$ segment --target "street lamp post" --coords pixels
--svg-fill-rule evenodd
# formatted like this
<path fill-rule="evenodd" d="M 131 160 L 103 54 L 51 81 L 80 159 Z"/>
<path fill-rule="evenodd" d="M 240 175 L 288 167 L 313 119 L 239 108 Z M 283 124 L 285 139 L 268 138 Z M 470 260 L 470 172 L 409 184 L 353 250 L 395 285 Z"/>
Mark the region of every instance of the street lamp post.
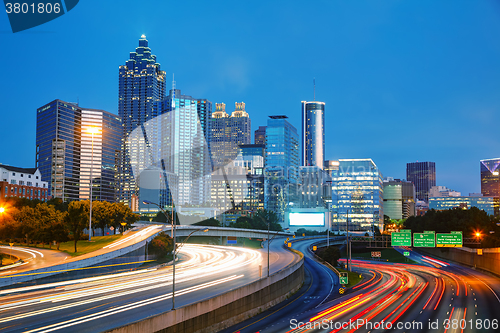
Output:
<path fill-rule="evenodd" d="M 93 166 L 93 162 L 94 142 L 94 134 L 98 132 L 98 128 L 91 126 L 93 127 L 89 127 L 88 132 L 92 133 L 91 134 L 91 154 L 90 175 L 90 190 L 89 219 L 89 243 L 91 240 L 91 236 L 92 226 L 91 228 L 92 222 L 92 190 Z"/>
<path fill-rule="evenodd" d="M 175 237 L 176 230 L 174 216 L 174 204 L 172 199 L 172 206 L 171 221 L 172 227 L 173 249 L 173 264 L 172 287 L 172 310 L 175 310 L 175 274 L 176 260 L 176 256 L 178 249 L 176 249 L 176 242 Z M 152 204 L 158 207 L 163 213 L 168 220 L 168 215 L 162 207 L 156 203 L 144 199 L 143 204 Z M 204 229 L 196 230 L 190 233 L 183 243 L 178 247 L 180 248 L 194 232 L 201 231 L 206 232 L 210 229 L 206 228 Z"/>

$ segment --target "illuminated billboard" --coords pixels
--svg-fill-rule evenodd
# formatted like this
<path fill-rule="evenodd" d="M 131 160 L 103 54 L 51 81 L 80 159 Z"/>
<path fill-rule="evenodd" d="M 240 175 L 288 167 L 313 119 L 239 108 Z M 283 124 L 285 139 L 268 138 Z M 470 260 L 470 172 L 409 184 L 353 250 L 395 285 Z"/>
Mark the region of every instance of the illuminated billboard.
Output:
<path fill-rule="evenodd" d="M 289 226 L 325 226 L 325 213 L 322 212 L 320 213 L 298 212 L 294 212 L 289 214 Z"/>

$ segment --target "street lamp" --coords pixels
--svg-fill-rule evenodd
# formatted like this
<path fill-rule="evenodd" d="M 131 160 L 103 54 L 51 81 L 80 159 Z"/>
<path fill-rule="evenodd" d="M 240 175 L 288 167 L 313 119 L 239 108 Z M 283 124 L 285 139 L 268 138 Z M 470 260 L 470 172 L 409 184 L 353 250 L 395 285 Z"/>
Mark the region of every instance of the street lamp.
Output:
<path fill-rule="evenodd" d="M 176 247 L 175 232 L 176 230 L 174 216 L 174 203 L 172 199 L 171 225 L 172 224 L 173 251 L 173 268 L 172 291 L 172 310 L 175 310 L 175 277 L 176 257 L 177 250 Z M 157 206 L 163 213 L 168 220 L 168 216 L 166 212 L 161 206 L 156 203 L 147 200 L 143 200 L 143 204 L 151 204 Z M 184 242 L 191 236 L 194 232 L 202 230 L 203 232 L 207 232 L 209 228 L 205 228 L 205 229 L 196 230 L 190 233 Z M 183 243 L 181 243 L 182 247 Z"/>
<path fill-rule="evenodd" d="M 180 249 L 187 241 L 190 237 L 190 236 L 196 232 L 200 231 L 204 232 L 208 232 L 209 230 L 209 228 L 205 228 L 203 229 L 193 230 L 187 237 L 178 247 L 175 252 L 177 253 Z M 174 256 L 175 258 L 175 253 Z"/>
<path fill-rule="evenodd" d="M 124 233 L 124 229 L 127 224 L 126 222 L 122 222 L 120 223 L 122 226 L 122 235 Z"/>
<path fill-rule="evenodd" d="M 89 243 L 91 240 L 91 233 L 92 227 L 91 229 L 92 219 L 92 188 L 93 166 L 93 162 L 94 142 L 94 134 L 98 134 L 99 130 L 98 128 L 94 126 L 90 126 L 87 130 L 87 132 L 91 133 L 91 155 L 90 176 L 90 204 L 89 211 L 90 209 L 89 218 Z"/>

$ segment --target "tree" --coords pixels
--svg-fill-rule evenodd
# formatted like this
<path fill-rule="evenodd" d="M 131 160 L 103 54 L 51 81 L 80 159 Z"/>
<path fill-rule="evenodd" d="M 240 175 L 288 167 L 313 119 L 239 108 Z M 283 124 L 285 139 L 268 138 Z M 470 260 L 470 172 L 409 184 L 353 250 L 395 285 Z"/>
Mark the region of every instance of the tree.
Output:
<path fill-rule="evenodd" d="M 214 218 L 209 218 L 211 219 L 204 220 L 193 224 L 193 225 L 202 226 L 217 227 L 221 227 L 221 223 L 216 219 Z"/>
<path fill-rule="evenodd" d="M 264 209 L 260 210 L 259 210 L 254 214 L 253 219 L 254 221 L 259 220 L 264 222 L 265 226 L 266 227 L 260 230 L 264 230 L 267 229 L 267 223 L 271 224 L 270 225 L 270 230 L 273 231 L 283 231 L 281 224 L 278 222 L 278 218 L 277 214 L 273 211 Z M 259 226 L 259 223 L 255 223 L 256 226 Z"/>
<path fill-rule="evenodd" d="M 68 206 L 68 210 L 65 216 L 64 220 L 66 225 L 72 234 L 73 234 L 75 254 L 77 251 L 77 241 L 83 238 L 83 233 L 84 229 L 88 226 L 88 212 L 85 208 L 85 204 L 81 201 L 72 201 Z"/>
<path fill-rule="evenodd" d="M 252 229 L 252 219 L 249 218 L 245 216 L 239 216 L 235 222 L 230 224 L 230 227 L 237 228 L 248 229 Z"/>
<path fill-rule="evenodd" d="M 331 246 L 325 249 L 321 252 L 321 256 L 323 260 L 327 261 L 329 263 L 333 266 L 337 266 L 338 259 L 340 258 L 340 251 L 337 247 Z"/>
<path fill-rule="evenodd" d="M 14 218 L 18 221 L 19 225 L 19 229 L 18 231 L 22 237 L 26 239 L 26 245 L 29 245 L 31 239 L 35 238 L 36 226 L 38 222 L 36 219 L 34 208 L 28 206 L 24 206 L 15 214 Z"/>
<path fill-rule="evenodd" d="M 173 250 L 173 240 L 168 234 L 164 232 L 160 232 L 149 244 L 148 247 L 150 253 L 156 254 L 158 258 L 164 258 L 168 256 Z"/>
<path fill-rule="evenodd" d="M 92 226 L 101 229 L 103 237 L 105 234 L 105 228 L 111 226 L 110 222 L 113 217 L 113 211 L 109 208 L 111 208 L 111 204 L 106 201 L 93 201 L 92 212 Z"/>

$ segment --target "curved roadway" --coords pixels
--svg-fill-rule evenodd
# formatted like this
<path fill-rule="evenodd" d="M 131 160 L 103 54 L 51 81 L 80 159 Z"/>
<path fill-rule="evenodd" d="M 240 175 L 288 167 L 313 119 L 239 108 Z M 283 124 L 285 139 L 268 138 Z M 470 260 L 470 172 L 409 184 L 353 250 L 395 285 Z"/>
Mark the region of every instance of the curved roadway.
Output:
<path fill-rule="evenodd" d="M 171 310 L 172 304 L 172 270 L 170 266 L 157 269 L 146 269 L 77 280 L 41 285 L 0 290 L 0 332 L 49 332 L 53 331 L 70 332 L 95 332 L 108 330 Z M 180 251 L 184 260 L 176 266 L 176 285 L 175 301 L 176 307 L 198 302 L 259 279 L 259 266 L 262 265 L 262 273 L 266 272 L 267 250 L 253 250 L 235 247 L 209 246 L 185 244 Z M 271 274 L 297 260 L 298 256 L 282 248 L 282 242 L 278 240 L 272 244 L 271 267 Z"/>
<path fill-rule="evenodd" d="M 410 249 L 403 250 L 410 250 L 412 259 L 420 263 L 415 265 L 353 260 L 353 269 L 362 273 L 365 277 L 361 283 L 349 289 L 346 295 L 330 294 L 325 303 L 318 300 L 329 294 L 330 286 L 329 277 L 319 277 L 319 281 L 314 277 L 321 276 L 322 266 L 309 260 L 305 285 L 295 298 L 243 323 L 233 326 L 223 332 L 370 332 L 388 331 L 395 332 L 492 332 L 500 328 L 500 301 L 497 290 L 499 279 L 475 271 L 416 253 Z"/>

